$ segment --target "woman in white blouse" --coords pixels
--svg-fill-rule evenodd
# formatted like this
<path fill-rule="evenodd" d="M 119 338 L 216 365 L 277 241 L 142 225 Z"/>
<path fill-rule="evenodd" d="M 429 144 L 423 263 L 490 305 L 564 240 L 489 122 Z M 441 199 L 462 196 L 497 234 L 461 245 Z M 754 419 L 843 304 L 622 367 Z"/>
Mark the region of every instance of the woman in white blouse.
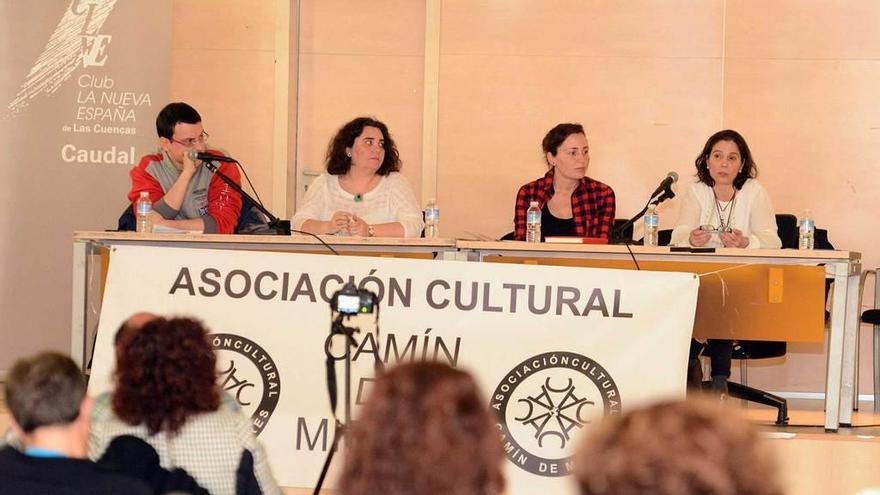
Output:
<path fill-rule="evenodd" d="M 336 134 L 329 145 L 326 158 L 327 171 L 315 179 L 310 185 L 303 201 L 292 219 L 293 229 L 316 234 L 331 234 L 390 237 L 419 237 L 423 227 L 421 210 L 409 184 L 399 171 L 401 164 L 398 152 L 385 124 L 373 118 L 359 117 L 344 125 Z"/>
<path fill-rule="evenodd" d="M 724 130 L 716 133 L 709 138 L 695 163 L 698 181 L 692 185 L 685 194 L 681 207 L 680 216 L 672 234 L 672 244 L 676 246 L 779 249 L 782 245 L 778 236 L 774 210 L 767 191 L 756 179 L 757 169 L 746 141 L 737 131 Z M 692 341 L 688 371 L 689 382 L 693 387 L 703 379 L 698 358 L 700 351 L 711 358 L 712 389 L 726 395 L 732 354 L 732 341 L 709 339 L 705 347 L 696 341 Z"/>

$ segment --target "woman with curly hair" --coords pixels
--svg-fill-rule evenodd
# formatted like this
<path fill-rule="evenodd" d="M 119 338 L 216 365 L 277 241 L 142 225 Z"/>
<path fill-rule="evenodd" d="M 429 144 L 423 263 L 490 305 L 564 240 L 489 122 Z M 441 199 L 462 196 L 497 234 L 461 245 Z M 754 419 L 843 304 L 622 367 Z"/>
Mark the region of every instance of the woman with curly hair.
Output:
<path fill-rule="evenodd" d="M 166 469 L 183 468 L 203 487 L 213 494 L 253 494 L 281 493 L 272 475 L 263 449 L 252 433 L 250 421 L 236 408 L 226 404 L 216 383 L 216 358 L 206 330 L 199 321 L 187 318 L 167 318 L 156 317 L 138 329 L 123 333 L 117 345 L 115 388 L 112 394 L 105 394 L 96 399 L 91 426 L 90 455 L 93 459 L 100 458 L 114 441 L 122 438 L 140 440 L 147 443 L 158 456 L 161 466 Z M 129 457 L 133 454 L 117 447 L 113 451 Z"/>
<path fill-rule="evenodd" d="M 407 180 L 400 172 L 401 162 L 396 145 L 384 123 L 371 117 L 359 117 L 345 124 L 331 140 L 326 155 L 326 171 L 312 182 L 292 221 L 294 229 L 316 234 L 333 234 L 369 237 L 419 237 L 423 227 L 422 214 L 414 194 Z"/>
<path fill-rule="evenodd" d="M 439 363 L 422 362 L 401 365 L 380 376 L 358 419 L 346 434 L 347 449 L 340 485 L 341 494 L 348 495 L 495 495 L 504 491 L 504 481 L 501 468 L 503 458 L 499 438 L 478 387 L 469 374 Z"/>
<path fill-rule="evenodd" d="M 691 400 L 684 402 L 665 402 L 632 411 L 620 417 L 607 418 L 590 430 L 581 441 L 581 448 L 575 456 L 575 476 L 582 495 L 783 495 L 775 463 L 755 429 L 737 413 L 721 407 L 717 402 Z"/>

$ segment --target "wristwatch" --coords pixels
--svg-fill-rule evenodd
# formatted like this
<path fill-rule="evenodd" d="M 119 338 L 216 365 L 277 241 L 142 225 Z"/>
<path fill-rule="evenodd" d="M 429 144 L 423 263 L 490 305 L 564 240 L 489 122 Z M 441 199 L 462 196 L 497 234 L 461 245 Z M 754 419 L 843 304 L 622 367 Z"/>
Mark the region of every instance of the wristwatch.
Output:
<path fill-rule="evenodd" d="M 368 237 L 374 237 L 375 234 L 374 229 L 372 225 L 368 225 Z"/>

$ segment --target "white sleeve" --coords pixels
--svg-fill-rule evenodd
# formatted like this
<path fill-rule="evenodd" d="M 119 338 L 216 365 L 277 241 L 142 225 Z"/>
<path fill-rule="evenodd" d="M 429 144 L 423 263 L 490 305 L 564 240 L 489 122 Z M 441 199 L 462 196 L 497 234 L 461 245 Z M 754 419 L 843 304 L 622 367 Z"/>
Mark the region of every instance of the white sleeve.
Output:
<path fill-rule="evenodd" d="M 396 207 L 396 219 L 404 227 L 404 237 L 419 237 L 424 227 L 422 211 L 416 198 L 406 178 L 401 173 L 393 173 L 389 176 L 390 186 L 390 190 L 392 205 Z"/>
<path fill-rule="evenodd" d="M 692 184 L 685 194 L 682 203 L 678 220 L 673 230 L 670 243 L 673 246 L 690 246 L 689 238 L 692 231 L 700 226 L 700 221 L 702 209 L 695 190 L 697 184 Z"/>
<path fill-rule="evenodd" d="M 771 200 L 765 188 L 758 183 L 755 183 L 755 193 L 750 206 L 749 239 L 749 247 L 756 248 L 773 249 L 777 249 L 781 248 L 781 241 L 778 235 L 775 213 Z"/>
<path fill-rule="evenodd" d="M 297 209 L 291 220 L 291 228 L 295 230 L 300 230 L 304 222 L 308 220 L 329 220 L 329 218 L 323 218 L 324 213 L 327 209 L 328 196 L 327 179 L 327 174 L 323 173 L 314 179 L 310 184 L 303 200 Z"/>

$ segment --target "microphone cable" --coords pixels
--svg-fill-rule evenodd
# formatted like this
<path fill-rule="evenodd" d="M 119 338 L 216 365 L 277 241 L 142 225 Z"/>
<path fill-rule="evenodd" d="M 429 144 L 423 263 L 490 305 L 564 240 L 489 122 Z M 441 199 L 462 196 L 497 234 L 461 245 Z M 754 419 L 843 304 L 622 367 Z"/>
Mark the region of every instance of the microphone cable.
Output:
<path fill-rule="evenodd" d="M 241 171 L 245 178 L 258 203 L 265 209 L 266 209 L 257 191 L 253 185 L 246 171 L 240 162 L 230 157 L 230 160 L 237 165 L 239 170 Z M 291 229 L 292 232 L 313 237 L 316 239 L 325 247 L 335 255 L 340 256 L 342 255 L 317 235 L 306 231 Z M 218 170 L 220 168 L 215 166 Z"/>

